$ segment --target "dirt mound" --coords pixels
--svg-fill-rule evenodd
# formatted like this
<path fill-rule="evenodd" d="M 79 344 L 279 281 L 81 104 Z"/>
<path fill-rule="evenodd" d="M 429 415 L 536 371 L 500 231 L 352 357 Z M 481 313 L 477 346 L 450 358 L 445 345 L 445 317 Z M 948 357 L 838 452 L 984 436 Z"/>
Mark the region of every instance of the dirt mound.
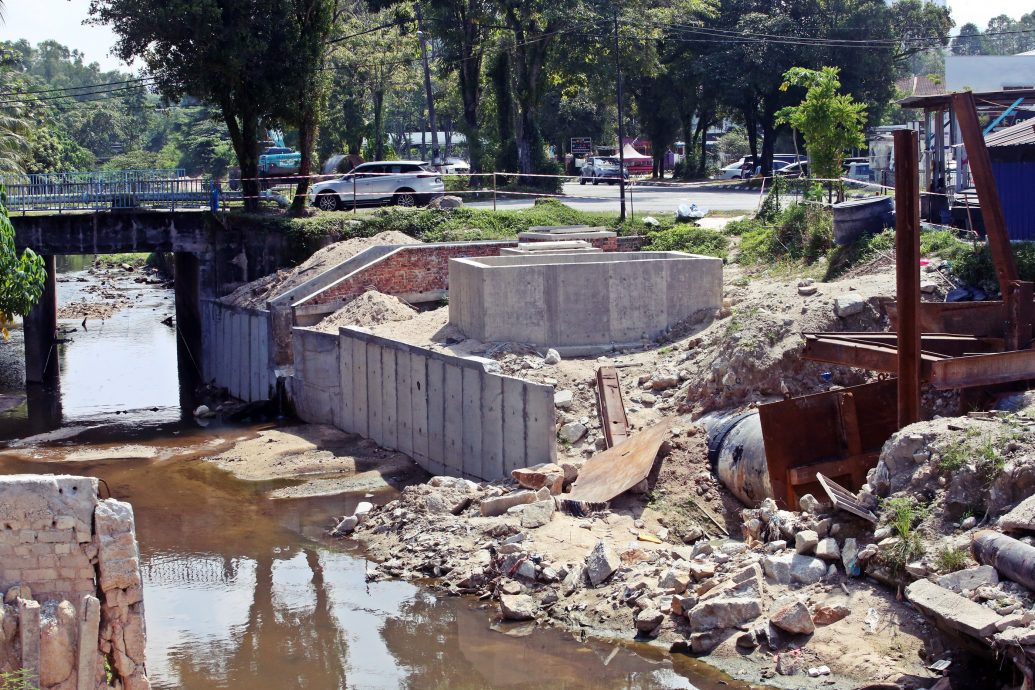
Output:
<path fill-rule="evenodd" d="M 418 315 L 416 310 L 395 296 L 383 294 L 375 290 L 370 290 L 353 299 L 336 311 L 319 322 L 314 328 L 323 332 L 337 333 L 340 326 L 351 325 L 367 327 L 394 321 L 408 321 Z"/>
<path fill-rule="evenodd" d="M 382 245 L 398 245 L 419 243 L 418 241 L 402 233 L 394 231 L 388 231 L 366 238 L 356 238 L 332 244 L 320 249 L 300 265 L 292 269 L 283 270 L 244 285 L 222 299 L 224 303 L 240 307 L 263 308 L 266 302 L 302 284 L 371 247 Z"/>

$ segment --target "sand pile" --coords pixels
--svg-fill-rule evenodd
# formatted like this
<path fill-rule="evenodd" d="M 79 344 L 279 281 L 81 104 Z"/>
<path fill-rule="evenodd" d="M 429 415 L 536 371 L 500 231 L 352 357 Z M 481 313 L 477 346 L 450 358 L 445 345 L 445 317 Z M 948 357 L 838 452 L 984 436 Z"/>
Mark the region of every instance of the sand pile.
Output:
<path fill-rule="evenodd" d="M 416 310 L 395 296 L 383 294 L 375 290 L 370 290 L 353 299 L 336 311 L 319 322 L 314 328 L 324 332 L 337 333 L 340 326 L 351 325 L 367 327 L 394 321 L 408 321 L 418 315 Z"/>
<path fill-rule="evenodd" d="M 247 284 L 243 285 L 222 299 L 224 303 L 240 307 L 263 308 L 268 301 L 304 283 L 373 246 L 413 244 L 418 241 L 400 232 L 388 231 L 366 238 L 356 238 L 331 244 L 319 250 L 297 267 L 280 271 Z"/>

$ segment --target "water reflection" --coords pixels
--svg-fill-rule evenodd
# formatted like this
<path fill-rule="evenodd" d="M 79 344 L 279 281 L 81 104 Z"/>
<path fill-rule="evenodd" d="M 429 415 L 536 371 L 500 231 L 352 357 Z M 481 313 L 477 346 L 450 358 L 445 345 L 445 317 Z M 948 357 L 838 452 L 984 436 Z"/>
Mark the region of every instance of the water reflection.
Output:
<path fill-rule="evenodd" d="M 156 690 L 224 688 L 228 690 L 443 688 L 541 688 L 607 690 L 621 688 L 720 688 L 720 678 L 701 665 L 642 648 L 616 647 L 599 642 L 580 643 L 560 631 L 543 629 L 521 638 L 490 631 L 490 615 L 474 600 L 437 597 L 425 589 L 400 581 L 366 583 L 364 558 L 321 540 L 328 515 L 349 513 L 360 496 L 271 502 L 263 494 L 271 485 L 240 482 L 203 461 L 183 458 L 212 442 L 201 435 L 164 441 L 181 448 L 180 457 L 166 460 L 82 462 L 69 466 L 0 456 L 0 473 L 71 471 L 105 478 L 114 495 L 134 503 L 145 587 L 149 674 Z M 722 688 L 747 687 L 730 682 Z"/>

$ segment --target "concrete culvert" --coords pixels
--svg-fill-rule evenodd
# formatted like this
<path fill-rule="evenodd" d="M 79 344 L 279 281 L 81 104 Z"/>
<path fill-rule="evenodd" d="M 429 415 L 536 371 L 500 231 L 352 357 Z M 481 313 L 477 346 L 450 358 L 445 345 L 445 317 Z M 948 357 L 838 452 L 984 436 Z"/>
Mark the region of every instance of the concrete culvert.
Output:
<path fill-rule="evenodd" d="M 708 427 L 707 440 L 709 461 L 720 480 L 741 502 L 750 507 L 758 506 L 763 499 L 773 497 L 767 465 L 760 420 L 757 410 L 717 418 Z"/>

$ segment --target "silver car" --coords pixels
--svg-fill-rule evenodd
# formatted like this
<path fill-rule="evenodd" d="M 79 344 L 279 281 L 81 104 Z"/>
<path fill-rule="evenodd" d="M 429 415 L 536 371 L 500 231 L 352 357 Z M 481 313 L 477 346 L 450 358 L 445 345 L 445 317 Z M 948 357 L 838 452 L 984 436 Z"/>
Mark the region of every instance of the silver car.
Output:
<path fill-rule="evenodd" d="M 341 210 L 355 206 L 392 204 L 409 207 L 429 204 L 432 199 L 442 196 L 445 190 L 441 175 L 422 161 L 375 161 L 360 164 L 349 173 L 337 179 L 317 183 L 309 189 L 309 203 L 325 211 Z"/>

